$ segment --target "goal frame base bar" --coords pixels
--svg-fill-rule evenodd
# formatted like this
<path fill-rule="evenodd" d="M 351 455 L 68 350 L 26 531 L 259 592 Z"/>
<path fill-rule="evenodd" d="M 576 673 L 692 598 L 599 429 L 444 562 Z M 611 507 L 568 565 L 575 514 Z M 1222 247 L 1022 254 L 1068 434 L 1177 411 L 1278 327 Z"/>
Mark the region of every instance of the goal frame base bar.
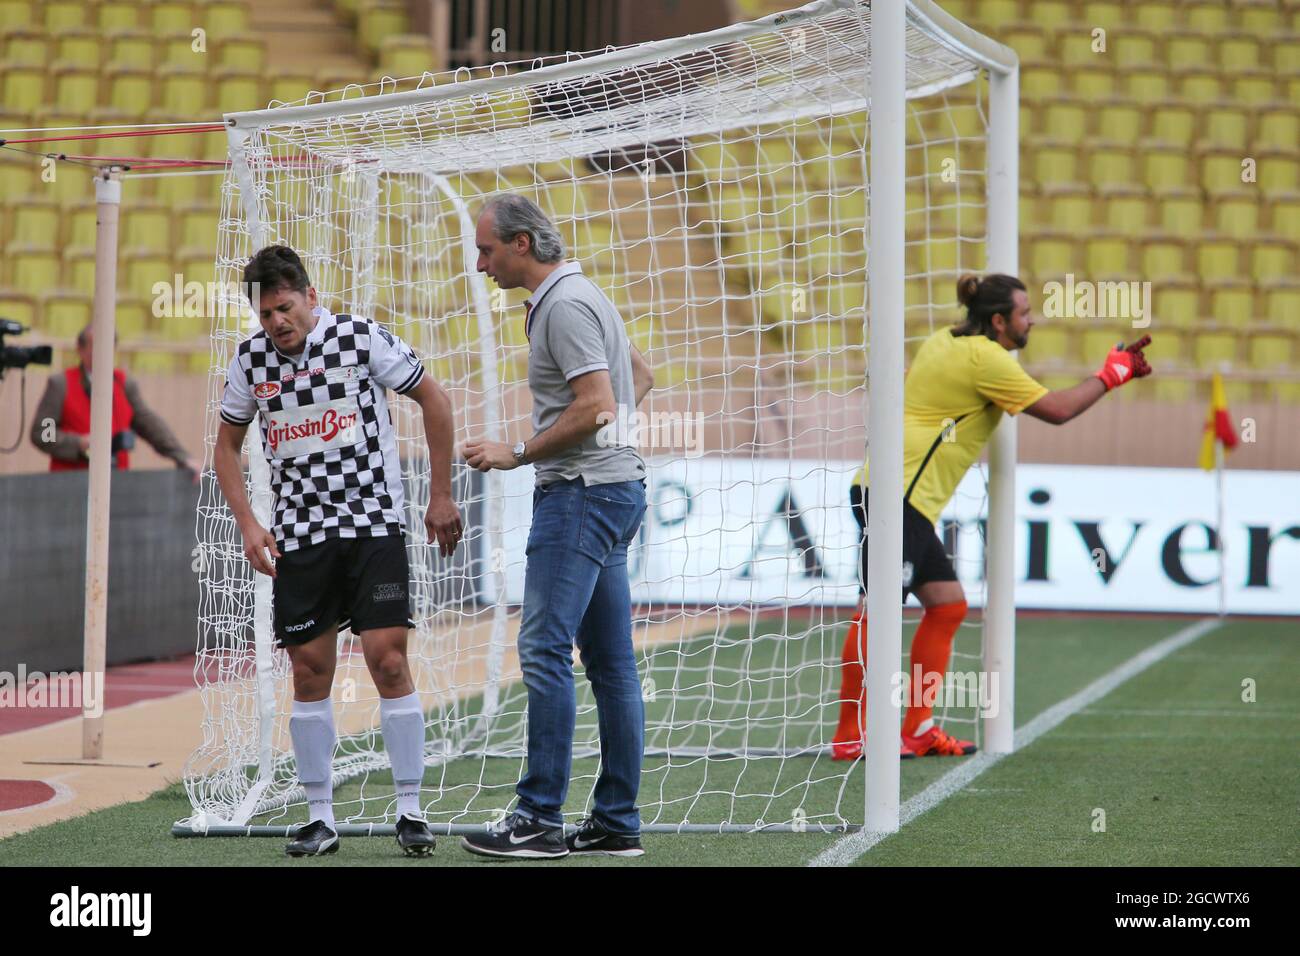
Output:
<path fill-rule="evenodd" d="M 722 834 L 755 833 L 843 834 L 859 832 L 864 828 L 858 824 L 836 825 L 810 823 L 798 826 L 787 823 L 758 826 L 747 824 L 650 824 L 642 827 L 641 834 Z M 235 837 L 290 838 L 305 824 L 273 825 L 214 825 L 201 829 L 194 829 L 181 821 L 171 827 L 171 835 L 176 838 Z M 334 828 L 339 837 L 394 837 L 396 832 L 395 824 L 339 824 Z M 486 824 L 442 824 L 430 823 L 429 828 L 435 835 L 452 836 L 472 835 L 484 832 Z M 571 824 L 565 824 L 566 835 L 578 829 Z"/>

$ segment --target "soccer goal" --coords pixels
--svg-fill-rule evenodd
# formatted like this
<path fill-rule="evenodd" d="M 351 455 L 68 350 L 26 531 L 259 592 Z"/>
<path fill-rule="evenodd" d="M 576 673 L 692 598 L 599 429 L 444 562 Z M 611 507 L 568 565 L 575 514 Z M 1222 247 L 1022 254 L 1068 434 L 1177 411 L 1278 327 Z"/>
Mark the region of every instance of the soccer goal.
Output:
<path fill-rule="evenodd" d="M 262 245 L 282 241 L 298 249 L 327 308 L 372 316 L 412 343 L 453 398 L 457 439 L 526 437 L 529 411 L 521 292 L 501 292 L 475 270 L 474 217 L 483 198 L 503 190 L 528 194 L 558 222 L 573 258 L 618 304 L 631 338 L 656 367 L 657 387 L 626 425 L 649 463 L 649 511 L 630 558 L 635 635 L 647 714 L 641 809 L 647 831 L 839 830 L 898 826 L 897 704 L 877 693 L 873 712 L 892 716 L 862 762 L 831 761 L 845 625 L 858 599 L 858 532 L 846 501 L 871 426 L 872 486 L 901 500 L 901 405 L 904 346 L 957 319 L 955 281 L 962 271 L 1016 271 L 1017 75 L 1015 55 L 923 0 L 892 4 L 822 0 L 789 12 L 679 39 L 390 83 L 227 117 L 231 161 L 224 188 L 216 274 L 233 288 L 245 260 Z M 435 831 L 481 828 L 509 805 L 525 760 L 526 698 L 515 653 L 531 503 L 532 469 L 486 474 L 454 469 L 468 533 L 455 559 L 442 560 L 423 536 L 429 467 L 417 408 L 394 402 L 407 494 L 415 623 L 410 645 L 413 673 L 427 712 L 424 810 Z M 203 703 L 202 741 L 184 771 L 194 814 L 173 829 L 179 834 L 280 833 L 303 818 L 288 732 L 289 666 L 270 634 L 270 584 L 244 561 L 239 533 L 210 472 L 205 475 L 197 523 L 202 573 L 196 672 Z M 957 706 L 935 714 L 994 749 L 1010 749 L 1012 431 L 1001 429 L 987 477 L 958 494 L 964 519 L 947 527 L 971 604 L 987 608 L 958 645 L 970 665 L 1006 669 L 997 726 Z M 378 832 L 395 821 L 395 797 L 379 730 L 378 699 L 359 652 L 344 631 L 335 686 L 337 815 L 344 832 Z M 595 706 L 577 662 L 578 726 L 569 809 L 582 815 L 599 763 Z M 873 593 L 899 594 L 902 512 L 873 508 Z M 872 605 L 873 681 L 899 670 L 901 614 L 896 601 Z M 232 293 L 222 302 L 212 368 L 224 369 L 238 341 L 257 327 L 247 305 Z M 270 509 L 266 467 L 250 429 L 250 492 L 264 519 Z M 209 390 L 208 450 L 216 435 L 222 374 L 214 371 Z"/>

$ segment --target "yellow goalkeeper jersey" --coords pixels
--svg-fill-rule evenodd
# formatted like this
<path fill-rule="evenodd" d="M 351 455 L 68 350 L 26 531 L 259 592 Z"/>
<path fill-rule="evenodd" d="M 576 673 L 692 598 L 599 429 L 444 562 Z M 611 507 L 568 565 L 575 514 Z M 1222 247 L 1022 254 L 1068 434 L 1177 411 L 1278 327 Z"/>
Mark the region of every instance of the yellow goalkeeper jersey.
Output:
<path fill-rule="evenodd" d="M 903 473 L 906 500 L 935 524 L 970 465 L 975 461 L 1005 412 L 1014 415 L 1040 399 L 1049 390 L 1029 376 L 1010 352 L 983 335 L 955 336 L 948 327 L 931 335 L 920 348 L 904 381 L 904 450 Z M 868 482 L 869 456 L 854 480 L 865 487 Z"/>

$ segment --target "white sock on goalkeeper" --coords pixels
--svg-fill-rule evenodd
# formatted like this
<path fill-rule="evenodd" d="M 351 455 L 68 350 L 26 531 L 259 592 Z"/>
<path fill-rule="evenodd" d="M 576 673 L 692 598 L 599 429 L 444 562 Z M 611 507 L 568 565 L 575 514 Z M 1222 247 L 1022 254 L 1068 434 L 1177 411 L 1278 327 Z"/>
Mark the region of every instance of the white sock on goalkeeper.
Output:
<path fill-rule="evenodd" d="M 299 779 L 306 792 L 309 811 L 309 821 L 321 820 L 335 830 L 332 787 L 332 762 L 335 745 L 335 728 L 332 700 L 327 698 L 321 701 L 309 702 L 294 700 L 289 724 Z"/>
<path fill-rule="evenodd" d="M 381 698 L 381 723 L 385 747 L 389 756 L 396 790 L 398 815 L 421 819 L 420 790 L 424 773 L 424 717 L 418 693 L 414 692 L 401 698 Z"/>

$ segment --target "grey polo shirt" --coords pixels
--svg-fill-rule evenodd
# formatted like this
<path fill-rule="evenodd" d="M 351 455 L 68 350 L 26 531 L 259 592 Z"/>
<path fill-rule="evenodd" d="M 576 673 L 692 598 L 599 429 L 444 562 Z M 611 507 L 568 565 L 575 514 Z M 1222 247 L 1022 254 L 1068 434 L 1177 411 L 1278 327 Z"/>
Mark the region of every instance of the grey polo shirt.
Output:
<path fill-rule="evenodd" d="M 528 378 L 533 400 L 532 424 L 535 434 L 551 427 L 576 397 L 569 382 L 579 375 L 602 369 L 609 372 L 614 398 L 624 421 L 635 412 L 636 403 L 628 340 L 622 319 L 604 292 L 583 274 L 579 263 L 569 262 L 554 269 L 528 299 L 529 356 Z M 616 423 L 555 456 L 534 462 L 537 485 L 580 476 L 588 486 L 645 478 L 644 460 L 627 438 L 634 430 L 620 429 Z"/>

